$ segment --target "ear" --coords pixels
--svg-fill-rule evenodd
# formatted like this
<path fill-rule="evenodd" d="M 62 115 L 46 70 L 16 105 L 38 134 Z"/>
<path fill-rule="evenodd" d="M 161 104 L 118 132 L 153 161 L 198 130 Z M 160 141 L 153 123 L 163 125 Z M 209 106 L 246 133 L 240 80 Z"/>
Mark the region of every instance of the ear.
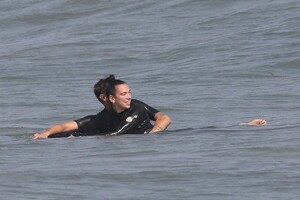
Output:
<path fill-rule="evenodd" d="M 115 103 L 115 99 L 113 95 L 109 95 L 109 101 L 114 104 Z"/>
<path fill-rule="evenodd" d="M 107 100 L 107 96 L 103 94 L 100 94 L 99 97 L 102 101 L 106 102 Z"/>

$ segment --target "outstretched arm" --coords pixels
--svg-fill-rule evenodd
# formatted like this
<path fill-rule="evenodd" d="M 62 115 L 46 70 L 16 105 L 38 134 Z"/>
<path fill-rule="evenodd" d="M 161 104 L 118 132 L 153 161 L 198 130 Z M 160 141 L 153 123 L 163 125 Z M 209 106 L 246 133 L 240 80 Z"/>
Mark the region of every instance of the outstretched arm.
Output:
<path fill-rule="evenodd" d="M 151 133 L 159 132 L 162 131 L 166 130 L 169 125 L 171 124 L 171 120 L 169 116 L 162 112 L 157 112 L 154 117 L 155 121 L 154 125 L 151 131 Z"/>
<path fill-rule="evenodd" d="M 34 134 L 32 137 L 32 139 L 42 139 L 47 138 L 51 135 L 57 134 L 57 133 L 69 131 L 76 130 L 78 129 L 78 126 L 76 122 L 75 121 L 71 121 L 66 123 L 58 124 L 53 126 L 47 130 L 43 132 Z"/>

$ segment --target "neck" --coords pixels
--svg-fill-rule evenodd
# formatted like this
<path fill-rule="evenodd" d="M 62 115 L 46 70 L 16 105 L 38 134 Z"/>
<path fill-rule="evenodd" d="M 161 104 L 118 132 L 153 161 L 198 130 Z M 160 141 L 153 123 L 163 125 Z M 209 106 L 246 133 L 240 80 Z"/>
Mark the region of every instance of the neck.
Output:
<path fill-rule="evenodd" d="M 106 105 L 103 107 L 107 110 L 111 110 L 112 108 L 112 106 L 110 105 Z"/>

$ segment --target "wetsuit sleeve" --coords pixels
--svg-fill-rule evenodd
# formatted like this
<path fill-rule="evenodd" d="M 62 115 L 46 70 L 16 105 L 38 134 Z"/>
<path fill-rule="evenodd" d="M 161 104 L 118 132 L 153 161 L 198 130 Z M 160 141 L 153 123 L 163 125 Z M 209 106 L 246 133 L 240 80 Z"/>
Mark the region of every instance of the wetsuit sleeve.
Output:
<path fill-rule="evenodd" d="M 123 121 L 115 128 L 113 130 L 106 133 L 108 135 L 119 135 L 129 133 L 137 133 L 137 130 L 139 130 L 139 127 L 144 125 L 145 122 L 146 124 L 146 119 L 150 120 L 149 119 L 146 112 L 144 107 L 142 106 L 135 106 L 137 107 L 133 108 Z"/>
<path fill-rule="evenodd" d="M 74 121 L 77 123 L 79 132 L 83 134 L 84 135 L 96 135 L 103 134 L 105 131 L 103 118 L 102 116 L 98 114 L 99 115 L 90 115 Z"/>
<path fill-rule="evenodd" d="M 90 116 L 86 116 L 80 119 L 75 120 L 75 122 L 76 122 L 78 126 L 78 130 L 80 131 L 84 130 L 85 131 L 89 129 L 88 127 L 89 127 L 91 123 L 93 123 L 94 120 L 96 116 L 94 115 L 88 115 Z"/>
<path fill-rule="evenodd" d="M 150 106 L 145 103 L 135 99 L 131 101 L 133 101 L 138 102 L 143 105 L 149 117 L 152 121 L 155 121 L 155 117 L 156 113 L 160 112 L 160 111 Z"/>
<path fill-rule="evenodd" d="M 65 137 L 74 136 L 89 135 L 85 133 L 83 135 L 82 130 L 84 130 L 84 132 L 88 131 L 87 127 L 89 126 L 95 117 L 94 115 L 88 115 L 90 116 L 86 116 L 80 119 L 74 120 L 77 124 L 78 126 L 78 130 L 67 131 L 65 132 L 60 132 L 49 136 L 49 138 L 56 138 Z"/>

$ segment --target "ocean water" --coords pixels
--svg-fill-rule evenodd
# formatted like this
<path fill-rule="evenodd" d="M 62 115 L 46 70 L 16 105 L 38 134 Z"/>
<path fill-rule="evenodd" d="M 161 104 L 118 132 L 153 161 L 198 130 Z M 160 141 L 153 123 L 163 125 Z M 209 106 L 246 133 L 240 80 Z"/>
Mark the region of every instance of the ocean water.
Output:
<path fill-rule="evenodd" d="M 121 1 L 104 1 L 55 0 L 51 1 L 31 0 L 22 1 L 2 0 L 0 4 L 0 114 L 0 200 L 23 199 L 73 199 L 112 199 L 116 200 L 167 199 L 211 200 L 300 199 L 300 116 L 299 112 L 300 86 L 300 2 L 296 0 L 228 1 L 215 0 Z M 31 135 L 55 124 L 76 119 L 99 112 L 103 108 L 94 96 L 92 89 L 95 82 L 110 74 L 128 82 L 134 97 L 168 114 L 172 119 L 172 123 L 166 132 L 159 134 L 86 137 L 32 140 Z M 264 118 L 268 120 L 268 126 L 251 127 L 238 124 L 254 118 Z"/>

